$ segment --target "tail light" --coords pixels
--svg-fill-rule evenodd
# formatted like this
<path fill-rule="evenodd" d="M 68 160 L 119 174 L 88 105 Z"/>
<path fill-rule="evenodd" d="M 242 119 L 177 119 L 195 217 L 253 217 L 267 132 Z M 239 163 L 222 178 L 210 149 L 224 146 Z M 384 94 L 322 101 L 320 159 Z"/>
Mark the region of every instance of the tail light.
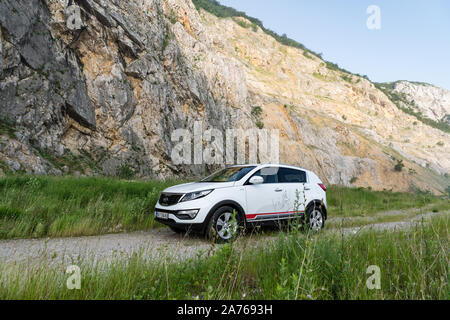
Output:
<path fill-rule="evenodd" d="M 326 193 L 327 189 L 326 186 L 324 184 L 320 183 L 318 184 Z"/>

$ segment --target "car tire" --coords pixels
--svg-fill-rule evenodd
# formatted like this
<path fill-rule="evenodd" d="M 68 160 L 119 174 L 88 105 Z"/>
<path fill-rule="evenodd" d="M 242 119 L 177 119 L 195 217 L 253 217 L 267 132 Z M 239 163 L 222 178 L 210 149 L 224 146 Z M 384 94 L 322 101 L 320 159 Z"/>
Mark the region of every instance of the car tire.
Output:
<path fill-rule="evenodd" d="M 206 235 L 208 239 L 217 243 L 225 243 L 234 240 L 244 229 L 244 222 L 240 214 L 233 208 L 228 206 L 224 206 L 217 209 L 211 217 L 206 230 Z"/>
<path fill-rule="evenodd" d="M 324 214 L 322 210 L 319 206 L 313 205 L 307 210 L 306 215 L 306 224 L 308 228 L 308 229 L 313 231 L 318 232 L 325 227 L 325 218 Z"/>

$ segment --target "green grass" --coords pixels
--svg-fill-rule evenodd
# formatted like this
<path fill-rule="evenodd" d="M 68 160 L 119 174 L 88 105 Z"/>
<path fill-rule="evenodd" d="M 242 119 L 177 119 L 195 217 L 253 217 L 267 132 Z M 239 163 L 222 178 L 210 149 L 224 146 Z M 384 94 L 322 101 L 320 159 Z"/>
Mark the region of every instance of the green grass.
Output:
<path fill-rule="evenodd" d="M 39 237 L 57 237 L 95 235 L 116 232 L 143 230 L 159 226 L 153 219 L 153 209 L 161 191 L 170 186 L 181 183 L 180 181 L 130 181 L 101 177 L 45 177 L 21 175 L 15 175 L 0 178 L 0 239 Z M 412 208 L 419 208 L 434 204 L 437 210 L 449 202 L 436 197 L 421 193 L 396 193 L 388 191 L 376 192 L 361 188 L 355 189 L 333 186 L 327 192 L 329 216 L 369 216 L 381 211 Z"/>
<path fill-rule="evenodd" d="M 435 207 L 430 207 L 425 210 L 400 211 L 392 213 L 393 214 L 383 215 L 384 214 L 362 217 L 346 217 L 342 218 L 334 219 L 327 221 L 327 229 L 331 229 L 350 228 L 360 227 L 371 226 L 375 224 L 383 224 L 397 222 L 406 222 L 408 223 L 412 221 L 412 219 L 420 220 L 423 216 L 425 220 L 426 218 L 423 214 L 427 215 L 431 213 L 435 214 L 450 210 L 450 207 L 447 202 L 447 205 L 444 204 L 440 205 L 438 209 Z"/>
<path fill-rule="evenodd" d="M 155 226 L 152 213 L 160 192 L 164 189 L 179 182 L 167 181 L 126 181 L 108 178 L 85 177 L 81 178 L 68 177 L 8 176 L 0 179 L 0 238 L 53 237 L 93 235 L 112 232 L 142 230 Z"/>
<path fill-rule="evenodd" d="M 242 20 L 240 20 L 235 17 L 231 18 L 239 25 L 243 28 L 247 29 L 251 28 L 255 33 L 256 31 L 257 33 L 258 27 L 255 23 L 248 23 Z"/>
<path fill-rule="evenodd" d="M 316 78 L 322 81 L 329 82 L 328 78 L 327 77 L 327 76 L 321 74 L 316 72 L 315 73 L 314 71 L 313 76 Z"/>
<path fill-rule="evenodd" d="M 63 268 L 28 265 L 8 267 L 0 265 L 0 299 L 295 299 L 449 299 L 448 274 L 449 216 L 432 219 L 430 224 L 417 225 L 408 231 L 394 232 L 368 232 L 356 235 L 342 236 L 335 233 L 306 234 L 302 232 L 281 233 L 275 241 L 258 242 L 257 247 L 244 239 L 234 244 L 224 245 L 209 257 L 199 257 L 178 262 L 167 259 L 148 259 L 139 253 L 101 265 L 81 260 L 81 290 L 68 290 L 65 285 L 68 277 Z M 367 268 L 373 264 L 380 268 L 381 290 L 369 290 L 366 285 L 368 277 Z"/>
<path fill-rule="evenodd" d="M 444 205 L 448 204 L 448 200 L 443 200 L 442 198 L 433 196 L 430 194 L 421 192 L 411 193 L 406 193 L 387 191 L 374 191 L 362 188 L 349 188 L 337 186 L 330 186 L 327 191 L 327 196 L 329 216 L 363 216 L 372 215 L 378 212 L 414 208 L 420 208 L 432 204 Z"/>

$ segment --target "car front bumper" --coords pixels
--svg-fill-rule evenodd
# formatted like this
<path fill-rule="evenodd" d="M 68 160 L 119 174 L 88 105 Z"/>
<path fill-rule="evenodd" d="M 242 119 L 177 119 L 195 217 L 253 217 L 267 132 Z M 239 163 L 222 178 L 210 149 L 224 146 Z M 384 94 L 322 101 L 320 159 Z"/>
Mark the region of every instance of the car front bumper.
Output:
<path fill-rule="evenodd" d="M 170 227 L 176 228 L 181 230 L 190 231 L 201 233 L 205 232 L 205 227 L 204 223 L 194 223 L 196 224 L 189 223 L 185 223 L 181 224 L 170 218 L 169 219 L 165 219 L 155 218 L 155 221 Z"/>
<path fill-rule="evenodd" d="M 205 229 L 208 215 L 212 207 L 212 202 L 208 201 L 208 199 L 200 199 L 198 200 L 191 201 L 184 203 L 179 203 L 175 205 L 171 206 L 163 206 L 158 202 L 155 208 L 154 215 L 156 221 L 165 225 L 182 230 L 191 230 L 197 232 L 197 231 L 201 232 Z M 180 212 L 185 211 L 189 211 L 192 210 L 199 210 L 195 218 L 191 218 L 185 215 L 181 215 Z M 157 212 L 163 213 L 167 214 L 165 218 L 157 217 Z"/>

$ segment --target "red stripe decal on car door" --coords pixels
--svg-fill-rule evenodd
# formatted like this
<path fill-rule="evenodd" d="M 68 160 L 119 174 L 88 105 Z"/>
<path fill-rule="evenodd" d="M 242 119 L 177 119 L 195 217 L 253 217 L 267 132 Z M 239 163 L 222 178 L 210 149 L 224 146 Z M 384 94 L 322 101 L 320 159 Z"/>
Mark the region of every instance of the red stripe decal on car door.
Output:
<path fill-rule="evenodd" d="M 266 213 L 250 214 L 246 215 L 246 218 L 250 220 L 254 219 L 258 216 L 270 215 L 287 214 L 295 213 L 298 211 L 291 211 L 287 212 L 280 212 L 270 213 Z M 299 211 L 299 213 L 303 213 L 305 211 Z"/>

